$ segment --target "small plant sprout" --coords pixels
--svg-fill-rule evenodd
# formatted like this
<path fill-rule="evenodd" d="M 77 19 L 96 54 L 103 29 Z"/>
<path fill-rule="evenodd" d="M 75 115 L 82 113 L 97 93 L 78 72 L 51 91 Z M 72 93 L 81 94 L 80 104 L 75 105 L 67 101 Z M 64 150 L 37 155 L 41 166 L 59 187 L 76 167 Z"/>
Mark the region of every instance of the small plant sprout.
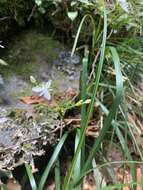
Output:
<path fill-rule="evenodd" d="M 52 80 L 47 81 L 49 82 L 44 83 L 44 82 L 32 88 L 32 92 L 38 94 L 38 95 L 43 97 L 48 100 L 51 100 L 51 94 L 50 94 L 52 90 L 51 87 Z"/>
<path fill-rule="evenodd" d="M 2 59 L 0 59 L 0 65 L 4 66 L 8 66 L 8 63 L 6 62 Z"/>
<path fill-rule="evenodd" d="M 84 101 L 83 100 L 79 100 L 75 105 L 76 106 L 80 106 L 84 104 L 88 104 L 91 103 L 91 99 L 88 99 Z"/>
<path fill-rule="evenodd" d="M 36 84 L 37 82 L 35 78 L 36 77 L 30 76 L 30 81 L 32 84 Z"/>

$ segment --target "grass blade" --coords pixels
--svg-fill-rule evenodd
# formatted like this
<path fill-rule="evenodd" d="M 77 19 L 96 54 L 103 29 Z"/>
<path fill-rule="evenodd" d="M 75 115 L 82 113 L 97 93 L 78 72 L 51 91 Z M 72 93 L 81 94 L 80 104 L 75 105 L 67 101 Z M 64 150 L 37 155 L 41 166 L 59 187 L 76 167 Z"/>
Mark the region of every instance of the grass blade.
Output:
<path fill-rule="evenodd" d="M 97 152 L 104 137 L 105 137 L 106 133 L 111 125 L 114 118 L 117 110 L 121 102 L 123 93 L 123 81 L 120 66 L 120 62 L 116 49 L 112 47 L 110 47 L 110 49 L 112 56 L 115 67 L 116 77 L 116 96 L 114 100 L 113 104 L 107 117 L 104 122 L 103 127 L 100 133 L 98 138 L 96 140 L 91 151 L 90 152 L 89 156 L 83 168 L 82 173 L 81 175 L 84 176 L 83 173 L 84 173 L 88 170 L 93 158 Z M 76 184 L 78 184 L 79 180 L 78 178 Z"/>
<path fill-rule="evenodd" d="M 85 120 L 85 122 L 81 129 L 81 134 L 79 143 L 71 165 L 69 169 L 66 177 L 64 183 L 63 190 L 69 190 L 70 181 L 72 176 L 75 164 L 77 160 L 78 156 L 83 144 L 85 136 L 85 132 L 87 127 L 93 110 L 95 99 L 96 96 L 99 83 L 102 69 L 104 59 L 105 47 L 106 43 L 107 29 L 107 17 L 105 7 L 104 10 L 104 26 L 103 35 L 103 39 L 101 47 L 102 47 L 101 50 L 100 59 L 97 72 L 97 76 L 95 80 L 95 86 L 94 84 L 93 94 L 89 108 L 89 110 Z"/>
<path fill-rule="evenodd" d="M 78 162 L 76 162 L 73 174 L 73 181 L 77 181 L 75 180 L 80 176 L 81 166 L 81 150 L 78 156 L 77 161 Z M 80 132 L 80 131 L 81 130 L 77 129 L 75 141 L 75 153 L 77 148 L 79 142 Z M 76 190 L 75 188 L 74 190 Z"/>
<path fill-rule="evenodd" d="M 117 136 L 119 140 L 123 151 L 125 156 L 128 160 L 129 165 L 130 165 L 132 177 L 135 183 L 136 176 L 135 178 L 136 174 L 135 169 L 135 164 L 132 159 L 131 155 L 126 142 L 118 126 L 118 123 L 114 120 L 113 119 L 112 123 L 111 123 L 115 130 Z M 107 116 L 109 112 L 107 108 L 106 108 L 100 101 L 99 104 L 101 107 L 103 111 Z"/>
<path fill-rule="evenodd" d="M 87 93 L 87 83 L 88 75 L 88 71 L 87 67 L 88 68 L 89 52 L 85 47 L 85 55 L 82 62 L 83 63 L 82 70 L 81 85 L 81 98 L 84 103 L 86 101 Z M 86 104 L 82 104 L 81 111 L 81 125 L 80 123 L 81 127 L 80 125 L 81 129 L 83 125 L 84 125 L 87 113 L 86 108 Z M 81 166 L 83 166 L 85 159 L 85 140 L 84 138 L 82 147 L 81 152 L 82 159 L 81 162 Z"/>
<path fill-rule="evenodd" d="M 59 158 L 56 162 L 55 169 L 55 190 L 60 190 L 61 189 L 61 185 L 60 172 L 60 165 Z"/>
<path fill-rule="evenodd" d="M 97 165 L 95 160 L 94 158 L 92 162 L 93 174 L 96 184 L 96 189 L 100 188 L 101 187 L 106 187 L 107 184 L 106 183 L 105 179 L 104 179 L 102 174 L 98 168 L 97 169 Z"/>
<path fill-rule="evenodd" d="M 51 158 L 42 176 L 40 182 L 38 189 L 38 190 L 42 190 L 44 189 L 44 185 L 51 169 L 53 165 L 57 159 L 58 156 L 68 135 L 68 133 L 65 133 L 61 138 L 55 149 Z"/>
<path fill-rule="evenodd" d="M 115 67 L 116 75 L 116 96 L 115 98 L 112 106 L 108 116 L 105 121 L 102 129 L 100 133 L 98 138 L 97 138 L 87 161 L 84 168 L 83 167 L 83 172 L 84 172 L 88 169 L 91 162 L 101 143 L 103 139 L 106 134 L 106 133 L 111 125 L 111 123 L 115 116 L 117 110 L 121 102 L 123 91 L 123 83 L 121 71 L 120 66 L 120 62 L 116 49 L 112 47 L 110 47 L 110 49 L 112 56 Z"/>
<path fill-rule="evenodd" d="M 37 187 L 35 179 L 30 166 L 31 165 L 25 164 L 26 171 L 29 178 L 29 179 L 31 186 L 32 190 L 38 190 Z"/>
<path fill-rule="evenodd" d="M 72 57 L 76 49 L 77 45 L 77 44 L 79 37 L 83 24 L 88 17 L 89 17 L 92 23 L 93 29 L 92 37 L 93 35 L 92 42 L 92 48 L 94 49 L 95 44 L 95 40 L 94 36 L 96 35 L 96 29 L 95 31 L 96 27 L 95 29 L 95 23 L 93 18 L 90 14 L 86 14 L 82 19 L 78 28 L 78 29 L 75 40 L 74 39 L 74 43 L 71 54 Z"/>

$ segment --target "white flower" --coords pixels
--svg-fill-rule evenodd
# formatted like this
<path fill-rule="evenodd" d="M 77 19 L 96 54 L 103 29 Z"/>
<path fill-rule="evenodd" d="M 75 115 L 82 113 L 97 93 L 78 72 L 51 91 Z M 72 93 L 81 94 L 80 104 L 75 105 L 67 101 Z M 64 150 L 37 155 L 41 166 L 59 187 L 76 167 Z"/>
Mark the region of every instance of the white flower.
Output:
<path fill-rule="evenodd" d="M 0 44 L 0 47 L 3 48 L 4 48 L 4 46 Z"/>
<path fill-rule="evenodd" d="M 0 48 L 4 48 L 4 46 L 0 44 Z M 3 42 L 1 41 L 0 41 L 1 44 Z"/>
<path fill-rule="evenodd" d="M 129 5 L 127 1 L 125 0 L 119 0 L 120 5 L 125 12 L 129 13 Z"/>
<path fill-rule="evenodd" d="M 32 92 L 33 92 L 39 95 L 39 96 L 43 96 L 45 99 L 50 100 L 51 100 L 51 96 L 50 92 L 53 90 L 50 88 L 52 80 L 47 81 L 49 82 L 43 83 L 41 84 L 32 88 Z"/>

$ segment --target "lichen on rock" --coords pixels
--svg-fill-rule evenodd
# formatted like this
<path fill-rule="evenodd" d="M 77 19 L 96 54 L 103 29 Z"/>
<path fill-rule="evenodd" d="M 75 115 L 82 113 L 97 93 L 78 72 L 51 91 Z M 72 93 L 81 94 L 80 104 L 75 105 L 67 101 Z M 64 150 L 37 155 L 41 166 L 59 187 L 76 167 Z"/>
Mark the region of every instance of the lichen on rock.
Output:
<path fill-rule="evenodd" d="M 25 162 L 30 162 L 32 156 L 38 156 L 44 153 L 44 151 L 43 147 L 46 146 L 55 144 L 57 140 L 56 134 L 52 132 L 53 130 L 59 126 L 60 126 L 61 121 L 58 113 L 57 113 L 53 110 L 48 110 L 48 107 L 44 107 L 45 110 L 40 111 L 36 108 L 37 109 L 25 110 L 18 110 L 20 109 L 11 110 L 1 109 L 0 120 L 0 168 L 12 168 L 16 166 Z"/>

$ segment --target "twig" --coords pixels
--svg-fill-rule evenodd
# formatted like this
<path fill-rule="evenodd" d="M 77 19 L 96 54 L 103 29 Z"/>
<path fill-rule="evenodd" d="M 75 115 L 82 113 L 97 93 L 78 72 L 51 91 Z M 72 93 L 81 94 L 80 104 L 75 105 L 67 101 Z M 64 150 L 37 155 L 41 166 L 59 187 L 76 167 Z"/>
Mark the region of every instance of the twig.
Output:
<path fill-rule="evenodd" d="M 37 7 L 37 5 L 34 5 L 30 14 L 27 20 L 29 22 L 31 19 Z"/>
<path fill-rule="evenodd" d="M 1 19 L 0 17 L 0 21 L 4 21 L 5 20 L 10 19 L 10 17 L 2 17 Z"/>
<path fill-rule="evenodd" d="M 99 56 L 100 52 L 100 51 L 99 49 L 96 55 L 92 64 L 92 68 L 89 78 L 89 82 L 91 80 L 92 76 L 95 78 L 95 65 Z"/>
<path fill-rule="evenodd" d="M 64 128 L 67 126 L 63 124 L 63 121 L 61 124 L 51 131 L 51 133 L 54 133 L 58 131 L 59 130 L 60 130 L 60 134 L 61 136 L 61 132 L 63 129 Z"/>

